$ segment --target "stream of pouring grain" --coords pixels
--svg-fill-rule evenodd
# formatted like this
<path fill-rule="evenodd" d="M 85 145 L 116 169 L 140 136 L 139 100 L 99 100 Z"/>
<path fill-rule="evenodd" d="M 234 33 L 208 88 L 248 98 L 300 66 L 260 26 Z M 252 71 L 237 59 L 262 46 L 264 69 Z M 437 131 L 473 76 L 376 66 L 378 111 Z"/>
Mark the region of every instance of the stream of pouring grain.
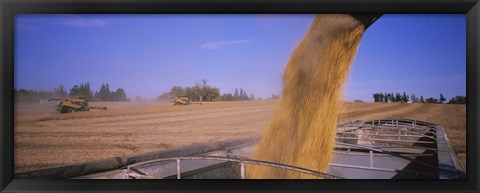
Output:
<path fill-rule="evenodd" d="M 253 159 L 263 160 L 296 166 L 318 171 L 326 172 L 332 155 L 339 108 L 339 99 L 342 87 L 348 73 L 365 28 L 360 22 L 348 15 L 316 15 L 308 31 L 294 51 L 284 72 L 284 85 L 278 108 L 269 126 L 262 135 L 253 155 Z M 251 165 L 246 168 L 247 178 L 254 179 L 283 179 L 316 178 L 312 175 L 268 167 Z"/>

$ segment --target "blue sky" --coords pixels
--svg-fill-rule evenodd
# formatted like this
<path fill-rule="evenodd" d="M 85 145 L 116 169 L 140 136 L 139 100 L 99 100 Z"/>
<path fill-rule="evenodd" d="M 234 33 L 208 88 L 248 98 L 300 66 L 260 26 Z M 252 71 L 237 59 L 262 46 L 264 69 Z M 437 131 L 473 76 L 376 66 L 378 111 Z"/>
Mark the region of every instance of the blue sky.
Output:
<path fill-rule="evenodd" d="M 170 89 L 173 85 L 190 86 L 203 79 L 207 79 L 209 84 L 220 88 L 221 93 L 234 92 L 235 88 L 242 88 L 258 97 L 266 98 L 281 92 L 283 70 L 287 63 L 290 54 L 305 32 L 314 15 L 16 15 L 15 32 L 15 87 L 38 90 L 50 90 L 61 84 L 70 89 L 73 85 L 88 81 L 94 90 L 99 90 L 101 83 L 109 83 L 111 89 L 124 88 L 131 99 L 137 96 L 153 98 Z M 418 96 L 438 97 L 441 92 L 447 98 L 466 94 L 466 27 L 464 15 L 385 15 L 370 27 L 364 35 L 344 90 L 344 100 L 357 100 L 372 101 L 372 92 L 401 92 L 414 93 Z"/>

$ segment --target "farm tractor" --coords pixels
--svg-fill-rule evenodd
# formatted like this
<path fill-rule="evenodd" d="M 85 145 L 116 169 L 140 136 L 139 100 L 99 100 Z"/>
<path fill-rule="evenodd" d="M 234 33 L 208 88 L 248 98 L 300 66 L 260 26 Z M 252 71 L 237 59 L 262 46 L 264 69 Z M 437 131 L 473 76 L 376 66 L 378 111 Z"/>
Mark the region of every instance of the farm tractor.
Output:
<path fill-rule="evenodd" d="M 49 102 L 53 101 L 57 101 L 57 105 L 56 109 L 61 113 L 71 113 L 79 111 L 86 111 L 103 110 L 107 110 L 107 107 L 92 107 L 88 106 L 88 99 L 84 97 L 75 97 L 77 98 L 61 99 L 49 99 Z"/>
<path fill-rule="evenodd" d="M 203 103 L 195 102 L 191 102 L 190 98 L 189 98 L 185 96 L 177 96 L 179 97 L 174 98 L 176 97 L 171 97 L 169 98 L 174 100 L 173 101 L 174 105 L 185 105 L 196 104 L 200 104 L 200 105 Z"/>

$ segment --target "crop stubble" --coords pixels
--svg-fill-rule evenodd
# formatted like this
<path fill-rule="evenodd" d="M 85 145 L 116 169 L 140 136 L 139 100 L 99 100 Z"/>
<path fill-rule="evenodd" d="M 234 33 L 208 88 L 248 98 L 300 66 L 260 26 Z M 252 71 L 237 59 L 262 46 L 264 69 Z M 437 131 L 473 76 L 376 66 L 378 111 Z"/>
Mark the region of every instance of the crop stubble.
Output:
<path fill-rule="evenodd" d="M 107 103 L 101 104 L 91 103 L 96 106 L 108 106 L 110 110 L 95 112 L 81 112 L 70 114 L 62 114 L 52 111 L 54 104 L 16 105 L 15 135 L 15 173 L 88 161 L 117 156 L 123 156 L 154 151 L 165 150 L 195 143 L 229 140 L 257 137 L 268 124 L 278 103 L 275 99 L 263 101 L 231 102 L 205 103 L 203 105 L 175 106 L 168 104 Z M 339 117 L 340 122 L 381 118 L 411 118 L 436 123 L 444 126 L 452 146 L 460 160 L 461 165 L 465 168 L 466 148 L 465 140 L 466 118 L 466 105 L 377 103 L 362 103 L 342 102 Z"/>

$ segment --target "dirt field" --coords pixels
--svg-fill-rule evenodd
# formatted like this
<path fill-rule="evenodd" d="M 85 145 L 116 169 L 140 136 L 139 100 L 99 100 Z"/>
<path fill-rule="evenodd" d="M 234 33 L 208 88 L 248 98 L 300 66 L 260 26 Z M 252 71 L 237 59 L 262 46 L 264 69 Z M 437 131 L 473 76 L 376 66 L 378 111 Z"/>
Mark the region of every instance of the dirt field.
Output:
<path fill-rule="evenodd" d="M 60 114 L 54 110 L 54 104 L 16 105 L 15 136 L 15 173 L 116 156 L 122 156 L 147 152 L 170 149 L 194 143 L 258 137 L 269 121 L 275 108 L 276 101 L 272 100 L 263 101 L 227 102 L 204 103 L 203 105 L 175 106 L 170 104 L 150 103 L 90 103 L 91 106 L 108 106 L 108 111 L 88 112 L 80 112 L 68 114 Z M 416 119 L 443 125 L 454 149 L 459 157 L 461 164 L 465 169 L 466 147 L 465 141 L 466 117 L 466 105 L 461 105 L 365 103 L 353 103 L 345 102 L 342 107 L 340 118 L 342 122 L 352 120 L 382 118 L 407 118 Z"/>

